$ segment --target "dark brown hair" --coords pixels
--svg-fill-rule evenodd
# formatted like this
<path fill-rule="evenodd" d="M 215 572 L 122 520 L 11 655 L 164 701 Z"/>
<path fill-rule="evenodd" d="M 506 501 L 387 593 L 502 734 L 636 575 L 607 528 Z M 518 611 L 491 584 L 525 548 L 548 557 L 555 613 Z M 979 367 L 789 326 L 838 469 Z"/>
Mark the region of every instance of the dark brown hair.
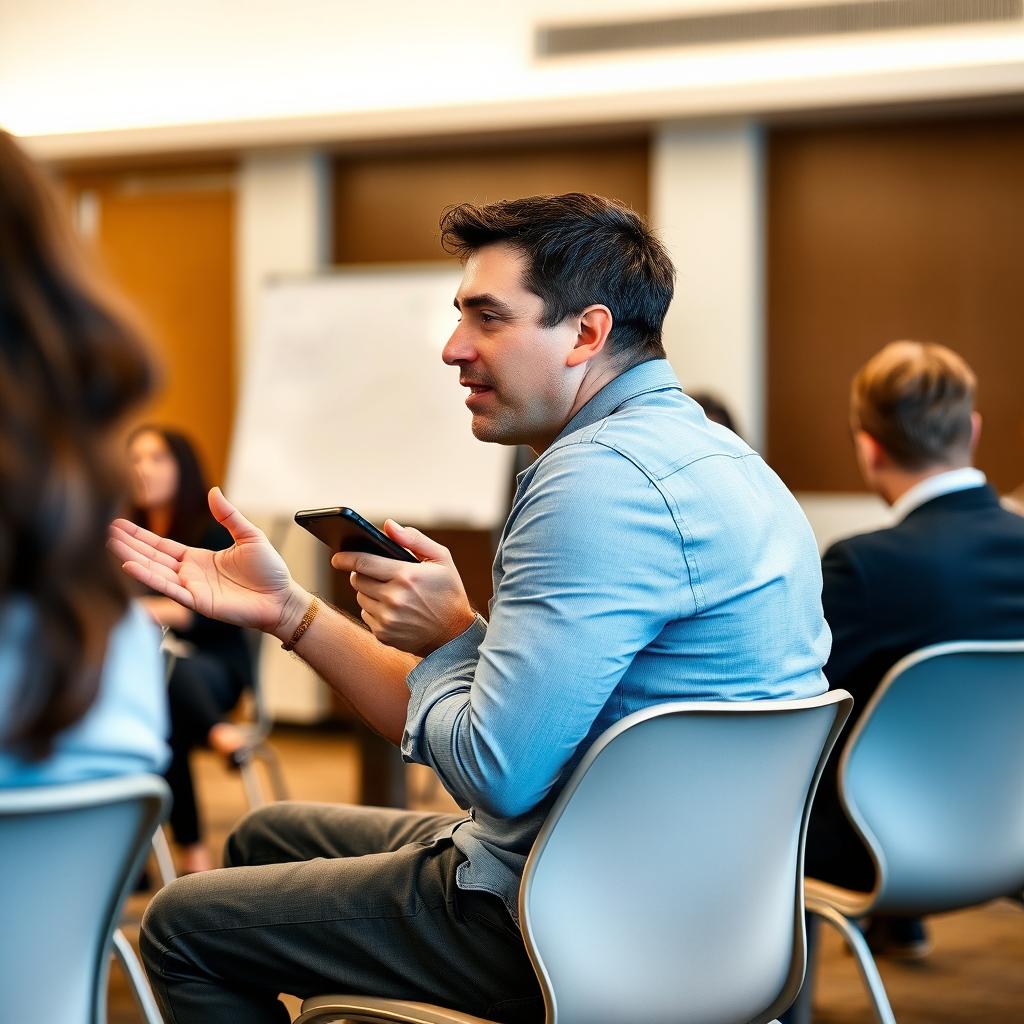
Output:
<path fill-rule="evenodd" d="M 918 471 L 970 455 L 976 378 L 969 366 L 958 354 L 942 345 L 912 341 L 896 341 L 883 348 L 855 375 L 851 390 L 851 418 L 853 427 L 864 431 L 876 440 L 899 466 L 910 471 Z"/>
<path fill-rule="evenodd" d="M 122 491 L 123 461 L 113 436 L 127 411 L 152 391 L 155 371 L 138 337 L 95 284 L 52 187 L 9 135 L 0 130 L 0 606 L 20 597 L 32 608 L 33 623 L 12 721 L 4 723 L 3 743 L 32 759 L 46 756 L 56 735 L 80 719 L 95 700 L 109 635 L 128 603 L 121 575 L 105 551 L 106 532 Z"/>
<path fill-rule="evenodd" d="M 639 216 L 617 201 L 578 192 L 555 196 L 539 196 L 501 201 L 485 206 L 463 204 L 446 209 L 440 221 L 443 248 L 463 259 L 485 246 L 505 242 L 520 250 L 526 257 L 525 287 L 544 300 L 543 326 L 552 327 L 594 304 L 603 304 L 610 309 L 614 321 L 610 340 L 611 352 L 628 366 L 665 355 L 661 328 L 673 294 L 675 270 L 664 246 Z"/>
<path fill-rule="evenodd" d="M 191 546 L 200 546 L 204 534 L 214 520 L 208 504 L 208 485 L 197 453 L 192 443 L 184 434 L 163 426 L 147 424 L 134 429 L 128 439 L 128 446 L 142 434 L 153 433 L 162 439 L 177 466 L 178 480 L 172 505 L 170 524 L 165 532 L 169 538 Z M 146 527 L 150 526 L 148 510 L 134 505 L 130 510 L 129 517 L 133 522 Z"/>

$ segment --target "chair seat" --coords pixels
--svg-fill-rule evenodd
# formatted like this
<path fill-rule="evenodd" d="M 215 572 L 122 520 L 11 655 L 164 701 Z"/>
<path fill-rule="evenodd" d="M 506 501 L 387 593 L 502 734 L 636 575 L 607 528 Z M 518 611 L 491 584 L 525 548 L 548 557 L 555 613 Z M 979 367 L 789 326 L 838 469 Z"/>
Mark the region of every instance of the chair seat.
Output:
<path fill-rule="evenodd" d="M 318 1024 L 338 1020 L 358 1022 L 399 1022 L 403 1024 L 496 1024 L 483 1018 L 433 1005 L 424 1003 L 349 995 L 326 995 L 308 998 L 303 1002 L 301 1015 L 292 1024 Z"/>

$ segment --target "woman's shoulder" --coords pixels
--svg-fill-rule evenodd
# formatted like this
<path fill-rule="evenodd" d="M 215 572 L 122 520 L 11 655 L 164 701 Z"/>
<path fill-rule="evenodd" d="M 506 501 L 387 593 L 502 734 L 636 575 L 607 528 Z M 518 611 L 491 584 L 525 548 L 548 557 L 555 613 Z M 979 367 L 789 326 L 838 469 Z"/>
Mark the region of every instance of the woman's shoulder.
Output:
<path fill-rule="evenodd" d="M 161 772 L 166 765 L 168 724 L 166 694 L 159 643 L 159 631 L 142 607 L 133 602 L 110 634 L 96 699 L 83 717 L 57 737 L 52 754 L 42 762 L 29 763 L 8 752 L 0 751 L 0 786 L 52 784 L 141 772 Z M 20 673 L 9 651 L 0 653 L 5 668 L 0 673 L 0 704 L 12 698 Z M 20 659 L 28 655 L 23 646 Z"/>

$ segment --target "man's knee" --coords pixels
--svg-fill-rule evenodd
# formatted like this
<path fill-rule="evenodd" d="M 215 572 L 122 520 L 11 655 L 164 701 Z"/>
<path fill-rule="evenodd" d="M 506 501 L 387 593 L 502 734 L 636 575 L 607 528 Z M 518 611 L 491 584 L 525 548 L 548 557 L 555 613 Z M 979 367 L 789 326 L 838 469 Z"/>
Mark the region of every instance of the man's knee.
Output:
<path fill-rule="evenodd" d="M 150 902 L 143 917 L 140 930 L 140 950 L 148 970 L 161 972 L 161 962 L 176 936 L 195 932 L 201 926 L 196 914 L 201 914 L 205 905 L 203 894 L 206 872 L 178 878 L 158 891 Z"/>
<path fill-rule="evenodd" d="M 286 819 L 290 817 L 291 802 L 283 801 L 262 806 L 251 811 L 236 825 L 226 840 L 223 861 L 225 867 L 248 866 L 275 862 L 278 858 L 273 852 L 279 848 L 278 840 L 285 830 Z"/>

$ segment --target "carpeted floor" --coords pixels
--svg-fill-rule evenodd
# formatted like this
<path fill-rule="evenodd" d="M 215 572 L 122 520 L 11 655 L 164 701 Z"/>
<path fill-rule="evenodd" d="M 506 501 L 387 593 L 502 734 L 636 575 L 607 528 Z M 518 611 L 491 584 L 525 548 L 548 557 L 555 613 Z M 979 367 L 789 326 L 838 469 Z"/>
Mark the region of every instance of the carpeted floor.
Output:
<path fill-rule="evenodd" d="M 880 961 L 880 967 L 899 1024 L 1024 1024 L 1024 910 L 1006 901 L 942 917 L 930 921 L 934 950 L 925 961 L 909 964 Z M 272 741 L 282 758 L 292 798 L 341 802 L 353 800 L 358 790 L 358 760 L 353 742 L 344 734 L 281 729 Z M 869 1024 L 873 1019 L 853 958 L 845 954 L 831 930 L 825 928 L 815 993 L 815 1024 Z M 245 812 L 246 806 L 240 780 L 211 755 L 200 753 L 196 759 L 199 788 L 212 845 L 218 848 L 233 822 Z M 111 967 L 109 1024 L 136 1024 L 141 1020 L 117 965 Z M 429 774 L 414 765 L 415 777 L 410 789 L 417 794 L 416 805 L 447 810 L 453 809 L 445 794 L 430 785 Z M 147 897 L 133 897 L 126 909 L 126 932 L 134 942 Z M 287 1000 L 294 1011 L 298 1002 Z"/>

